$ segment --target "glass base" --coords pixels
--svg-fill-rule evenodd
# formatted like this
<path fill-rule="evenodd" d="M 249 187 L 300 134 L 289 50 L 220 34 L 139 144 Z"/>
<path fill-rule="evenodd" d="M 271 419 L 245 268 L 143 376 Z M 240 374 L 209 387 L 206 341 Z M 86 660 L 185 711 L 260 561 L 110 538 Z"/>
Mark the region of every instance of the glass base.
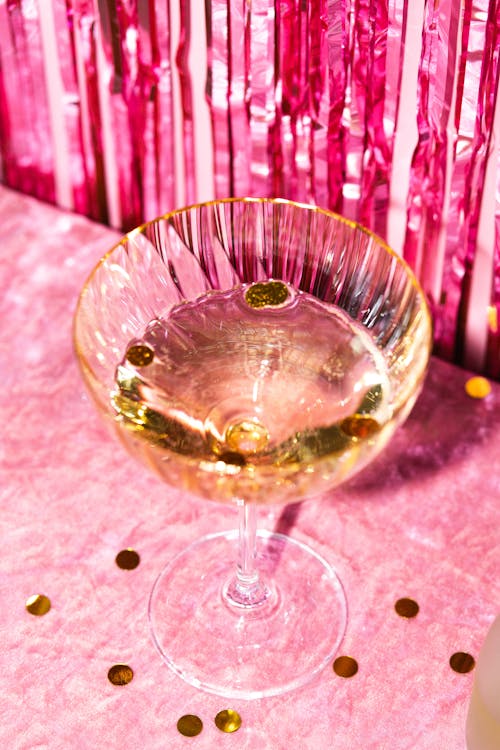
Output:
<path fill-rule="evenodd" d="M 164 569 L 156 581 L 150 598 L 149 615 L 154 641 L 160 653 L 171 669 L 187 682 L 203 690 L 226 697 L 248 699 L 280 694 L 306 684 L 331 661 L 343 638 L 347 620 L 347 607 L 343 587 L 333 568 L 309 547 L 287 536 L 264 531 L 257 531 L 257 568 L 268 591 L 265 601 L 257 606 L 235 606 L 229 603 L 226 594 L 234 575 L 238 535 L 237 530 L 204 536 L 176 556 Z"/>

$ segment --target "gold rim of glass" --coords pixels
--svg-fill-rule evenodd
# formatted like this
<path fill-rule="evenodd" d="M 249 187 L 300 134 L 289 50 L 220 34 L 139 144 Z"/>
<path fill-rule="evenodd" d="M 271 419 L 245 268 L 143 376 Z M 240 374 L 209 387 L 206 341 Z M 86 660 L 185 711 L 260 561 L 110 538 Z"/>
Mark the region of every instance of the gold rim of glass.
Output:
<path fill-rule="evenodd" d="M 290 200 L 285 198 L 237 197 L 229 197 L 195 203 L 169 211 L 141 224 L 127 232 L 104 254 L 94 266 L 87 277 L 80 291 L 73 317 L 73 344 L 78 360 L 94 375 L 92 368 L 80 348 L 76 330 L 77 322 L 84 297 L 91 285 L 94 277 L 100 269 L 116 251 L 135 235 L 143 233 L 144 229 L 160 221 L 166 221 L 172 217 L 198 209 L 225 204 L 240 203 L 275 204 L 287 205 L 317 213 L 334 218 L 345 225 L 361 231 L 370 237 L 403 267 L 410 281 L 422 299 L 422 309 L 428 323 L 430 334 L 428 348 L 429 356 L 432 352 L 433 330 L 433 320 L 425 292 L 411 267 L 405 259 L 401 256 L 377 234 L 358 222 L 347 218 L 331 210 L 312 204 Z"/>

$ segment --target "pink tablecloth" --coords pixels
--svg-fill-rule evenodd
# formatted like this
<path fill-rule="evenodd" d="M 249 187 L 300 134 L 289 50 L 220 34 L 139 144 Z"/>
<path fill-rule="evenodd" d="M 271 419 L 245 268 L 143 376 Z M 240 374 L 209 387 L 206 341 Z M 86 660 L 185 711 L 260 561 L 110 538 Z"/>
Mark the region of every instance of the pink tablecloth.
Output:
<path fill-rule="evenodd" d="M 500 558 L 498 532 L 500 493 L 500 386 L 485 400 L 473 400 L 463 391 L 468 373 L 435 359 L 418 406 L 382 458 L 329 498 L 299 505 L 290 534 L 308 542 L 337 566 L 346 587 L 350 610 L 346 636 L 339 652 L 356 657 L 360 671 L 348 680 L 328 668 L 307 687 L 280 697 L 252 702 L 231 701 L 197 691 L 180 681 L 161 661 L 151 641 L 147 617 L 147 599 L 156 575 L 172 555 L 205 532 L 234 526 L 234 510 L 181 496 L 136 465 L 106 432 L 83 389 L 72 350 L 71 321 L 77 294 L 93 263 L 117 237 L 111 230 L 0 188 L 1 470 L 0 747 L 18 750 L 122 748 L 132 750 L 223 747 L 238 750 L 465 750 L 464 725 L 474 672 L 459 675 L 449 667 L 450 654 L 461 650 L 476 655 L 492 619 L 500 610 Z M 238 733 L 222 734 L 212 720 L 224 707 L 238 710 L 243 722 Z M 182 737 L 175 726 L 179 717 L 187 713 L 199 715 L 205 727 L 198 737 Z M 135 672 L 132 682 L 119 688 L 108 681 L 108 669 L 115 663 L 129 664 Z M 117 552 L 130 546 L 140 552 L 141 564 L 133 571 L 122 570 L 114 563 Z M 47 594 L 53 608 L 39 618 L 26 612 L 26 598 L 35 593 Z M 395 600 L 412 596 L 421 606 L 417 618 L 404 620 L 394 612 Z M 261 526 L 279 525 L 280 512 L 262 512 Z"/>

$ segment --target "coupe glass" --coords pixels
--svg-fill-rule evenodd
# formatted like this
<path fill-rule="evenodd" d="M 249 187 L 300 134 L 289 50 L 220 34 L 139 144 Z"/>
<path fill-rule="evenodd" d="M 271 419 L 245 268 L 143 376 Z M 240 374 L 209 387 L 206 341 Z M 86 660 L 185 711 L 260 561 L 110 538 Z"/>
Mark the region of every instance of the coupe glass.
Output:
<path fill-rule="evenodd" d="M 346 628 L 347 608 L 343 587 L 330 562 L 300 540 L 256 528 L 256 507 L 320 497 L 373 460 L 411 410 L 423 382 L 431 346 L 431 320 L 421 288 L 407 265 L 380 239 L 361 226 L 320 208 L 273 199 L 227 199 L 177 210 L 131 231 L 100 261 L 83 288 L 75 315 L 74 342 L 83 377 L 100 411 L 129 451 L 168 483 L 206 500 L 233 503 L 239 508 L 238 530 L 203 536 L 168 562 L 154 585 L 149 604 L 150 623 L 157 648 L 173 670 L 191 684 L 222 696 L 248 698 L 277 694 L 304 684 L 330 662 L 338 648 Z M 328 505 L 318 505 L 318 516 L 328 513 Z"/>

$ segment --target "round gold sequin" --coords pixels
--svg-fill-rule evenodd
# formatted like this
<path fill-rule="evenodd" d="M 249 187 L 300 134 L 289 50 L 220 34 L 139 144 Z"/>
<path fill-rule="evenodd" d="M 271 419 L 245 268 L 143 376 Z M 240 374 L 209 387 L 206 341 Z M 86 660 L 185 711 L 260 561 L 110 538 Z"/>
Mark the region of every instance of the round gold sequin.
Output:
<path fill-rule="evenodd" d="M 149 365 L 152 361 L 154 357 L 154 351 L 146 345 L 138 344 L 129 347 L 126 353 L 126 358 L 131 365 L 138 367 L 143 367 Z"/>
<path fill-rule="evenodd" d="M 480 399 L 484 398 L 490 394 L 491 390 L 491 384 L 485 377 L 479 376 L 475 376 L 468 379 L 465 384 L 465 390 L 468 395 L 473 398 Z"/>
<path fill-rule="evenodd" d="M 400 617 L 409 618 L 413 618 L 418 614 L 419 610 L 419 606 L 417 602 L 410 598 L 400 598 L 395 604 L 395 610 Z"/>
<path fill-rule="evenodd" d="M 42 594 L 37 594 L 29 597 L 26 601 L 25 605 L 28 612 L 36 616 L 42 616 L 48 613 L 51 607 L 51 603 L 49 598 Z"/>
<path fill-rule="evenodd" d="M 259 282 L 254 284 L 248 288 L 245 294 L 245 300 L 250 307 L 257 308 L 270 307 L 282 305 L 289 298 L 289 291 L 287 286 L 283 282 L 277 281 L 270 281 L 268 282 Z"/>
<path fill-rule="evenodd" d="M 333 670 L 337 675 L 345 678 L 349 678 L 353 676 L 357 673 L 358 669 L 358 664 L 356 660 L 352 657 L 345 655 L 336 658 L 333 664 Z"/>
<path fill-rule="evenodd" d="M 131 667 L 127 665 L 123 664 L 116 664 L 109 669 L 108 674 L 108 678 L 111 683 L 118 686 L 122 686 L 128 684 L 132 681 L 133 677 L 133 671 Z"/>
<path fill-rule="evenodd" d="M 344 419 L 340 424 L 340 429 L 347 435 L 354 438 L 358 438 L 362 439 L 370 437 L 380 430 L 380 426 L 378 422 L 371 417 L 360 414 L 355 414 Z"/>
<path fill-rule="evenodd" d="M 133 570 L 139 565 L 140 561 L 140 556 L 134 549 L 128 548 L 120 551 L 117 555 L 115 559 L 116 564 L 122 569 L 127 570 Z"/>
<path fill-rule="evenodd" d="M 236 731 L 240 728 L 242 721 L 240 715 L 235 710 L 229 709 L 220 711 L 216 716 L 214 720 L 217 727 L 222 731 L 226 733 L 232 733 Z"/>
<path fill-rule="evenodd" d="M 177 722 L 177 728 L 180 734 L 184 736 L 191 737 L 196 736 L 201 733 L 203 726 L 202 720 L 198 716 L 194 715 L 187 714 L 179 718 Z"/>
<path fill-rule="evenodd" d="M 455 672 L 460 673 L 468 673 L 474 668 L 475 664 L 475 660 L 473 656 L 465 652 L 455 652 L 450 658 L 449 663 L 451 667 Z"/>

